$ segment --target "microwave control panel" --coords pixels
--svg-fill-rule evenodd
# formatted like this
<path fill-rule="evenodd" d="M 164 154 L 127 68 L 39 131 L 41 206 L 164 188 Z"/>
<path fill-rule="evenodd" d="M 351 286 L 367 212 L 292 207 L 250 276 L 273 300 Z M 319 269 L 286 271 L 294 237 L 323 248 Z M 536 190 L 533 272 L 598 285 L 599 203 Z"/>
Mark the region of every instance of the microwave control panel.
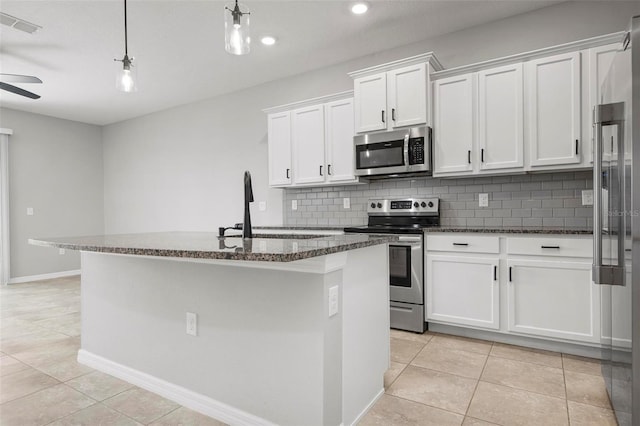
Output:
<path fill-rule="evenodd" d="M 418 138 L 410 138 L 408 147 L 409 161 L 409 165 L 424 164 L 425 160 L 425 150 L 424 137 L 420 137 Z"/>

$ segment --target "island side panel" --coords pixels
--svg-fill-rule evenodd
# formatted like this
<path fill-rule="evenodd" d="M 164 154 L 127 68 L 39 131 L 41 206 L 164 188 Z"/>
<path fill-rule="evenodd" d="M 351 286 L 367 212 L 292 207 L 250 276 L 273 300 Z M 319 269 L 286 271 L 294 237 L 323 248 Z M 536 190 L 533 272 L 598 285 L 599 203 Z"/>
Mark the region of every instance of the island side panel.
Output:
<path fill-rule="evenodd" d="M 212 399 L 277 424 L 336 425 L 342 422 L 342 366 L 338 361 L 342 353 L 342 311 L 329 319 L 326 311 L 328 288 L 341 283 L 342 270 L 321 274 L 268 270 L 196 263 L 84 252 L 82 256 L 82 350 Z M 186 335 L 186 311 L 198 314 L 198 337 Z"/>

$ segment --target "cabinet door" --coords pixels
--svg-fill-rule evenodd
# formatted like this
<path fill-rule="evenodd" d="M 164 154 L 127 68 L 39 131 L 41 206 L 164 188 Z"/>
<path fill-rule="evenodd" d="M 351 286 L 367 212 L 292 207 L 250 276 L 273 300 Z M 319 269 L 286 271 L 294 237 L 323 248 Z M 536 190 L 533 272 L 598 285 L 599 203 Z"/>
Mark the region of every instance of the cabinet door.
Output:
<path fill-rule="evenodd" d="M 472 172 L 472 150 L 474 134 L 473 99 L 473 74 L 469 74 L 435 81 L 434 86 L 434 144 L 433 148 L 434 154 L 434 176 L 445 174 L 452 175 L 468 174 Z"/>
<path fill-rule="evenodd" d="M 289 111 L 280 113 L 276 113 L 268 115 L 268 150 L 269 172 L 269 184 L 272 186 L 285 186 L 291 184 L 291 116 Z"/>
<path fill-rule="evenodd" d="M 530 152 L 530 166 L 540 166 L 574 164 L 581 162 L 580 151 L 580 133 L 581 129 L 580 98 L 580 52 L 576 52 L 530 61 L 527 66 L 528 96 L 528 117 Z"/>
<path fill-rule="evenodd" d="M 353 142 L 354 128 L 353 99 L 348 99 L 336 101 L 325 104 L 325 117 L 327 165 L 327 180 L 331 182 L 338 182 L 355 181 L 354 170 L 354 146 Z"/>
<path fill-rule="evenodd" d="M 415 125 L 426 124 L 427 120 L 427 87 L 426 64 L 418 64 L 387 72 L 387 89 L 390 119 L 390 123 L 392 127 L 399 127 Z"/>
<path fill-rule="evenodd" d="M 314 106 L 302 108 L 292 111 L 292 135 L 294 166 L 295 170 L 294 179 L 294 184 L 302 184 L 324 182 L 326 170 L 325 165 L 325 154 L 324 143 L 325 139 L 324 130 L 324 105 L 316 105 Z"/>
<path fill-rule="evenodd" d="M 491 170 L 509 168 L 519 168 L 524 166 L 523 157 L 523 140 L 524 136 L 523 121 L 523 93 L 522 64 L 516 64 L 478 72 L 478 138 L 480 150 L 480 170 Z"/>
<path fill-rule="evenodd" d="M 508 330 L 511 332 L 590 342 L 599 342 L 599 312 L 600 308 L 599 291 L 591 279 L 591 263 L 581 262 L 512 260 L 511 260 L 508 263 L 509 272 L 508 283 Z"/>
<path fill-rule="evenodd" d="M 465 257 L 461 256 L 433 254 L 427 253 L 425 271 L 426 279 L 426 321 L 440 321 L 454 324 L 467 325 L 492 329 L 499 329 L 499 307 L 498 258 Z"/>
<path fill-rule="evenodd" d="M 386 73 L 381 73 L 376 75 L 358 78 L 354 80 L 354 92 L 355 122 L 356 132 L 360 133 L 386 129 L 388 117 L 386 116 L 387 98 Z"/>

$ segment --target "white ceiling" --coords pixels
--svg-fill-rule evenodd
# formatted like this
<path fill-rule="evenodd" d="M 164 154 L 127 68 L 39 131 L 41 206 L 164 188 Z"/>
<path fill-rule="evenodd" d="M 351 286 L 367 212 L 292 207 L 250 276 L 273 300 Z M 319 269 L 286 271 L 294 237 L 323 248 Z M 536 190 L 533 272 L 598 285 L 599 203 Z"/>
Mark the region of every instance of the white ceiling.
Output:
<path fill-rule="evenodd" d="M 0 25 L 0 71 L 6 73 L 36 75 L 45 83 L 17 85 L 41 95 L 41 100 L 31 100 L 0 90 L 0 104 L 5 107 L 101 125 L 112 123 L 345 61 L 357 57 L 489 22 L 554 4 L 559 1 L 531 1 L 521 0 L 369 1 L 370 11 L 360 17 L 349 12 L 350 1 L 289 1 L 245 0 L 251 11 L 252 52 L 245 56 L 231 56 L 224 51 L 223 2 L 211 0 L 128 0 L 129 53 L 136 58 L 140 90 L 133 94 L 120 93 L 115 88 L 116 59 L 124 56 L 123 5 L 122 0 L 86 0 L 68 1 L 46 0 L 2 0 L 0 11 L 43 26 L 34 36 Z M 276 46 L 266 47 L 257 42 L 262 34 L 274 35 L 279 41 Z"/>

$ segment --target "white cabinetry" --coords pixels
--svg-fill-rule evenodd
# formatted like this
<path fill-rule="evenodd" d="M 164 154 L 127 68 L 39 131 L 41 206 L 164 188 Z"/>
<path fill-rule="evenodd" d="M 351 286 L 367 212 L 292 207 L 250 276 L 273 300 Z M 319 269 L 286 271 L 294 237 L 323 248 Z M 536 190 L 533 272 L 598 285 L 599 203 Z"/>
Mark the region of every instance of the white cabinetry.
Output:
<path fill-rule="evenodd" d="M 353 98 L 349 97 L 351 91 L 331 96 L 268 109 L 268 137 L 270 186 L 280 187 L 317 186 L 339 183 L 357 183 L 358 179 L 354 176 L 353 145 L 354 126 L 353 115 Z"/>
<path fill-rule="evenodd" d="M 349 73 L 354 80 L 354 102 L 355 132 L 361 133 L 402 127 L 429 124 L 428 102 L 429 94 L 429 77 L 431 70 L 438 70 L 443 69 L 431 52 L 422 55 Z"/>
<path fill-rule="evenodd" d="M 528 101 L 527 103 L 529 131 L 530 165 L 534 167 L 539 166 L 563 165 L 580 163 L 581 115 L 580 52 L 575 52 L 529 61 L 527 65 Z"/>

